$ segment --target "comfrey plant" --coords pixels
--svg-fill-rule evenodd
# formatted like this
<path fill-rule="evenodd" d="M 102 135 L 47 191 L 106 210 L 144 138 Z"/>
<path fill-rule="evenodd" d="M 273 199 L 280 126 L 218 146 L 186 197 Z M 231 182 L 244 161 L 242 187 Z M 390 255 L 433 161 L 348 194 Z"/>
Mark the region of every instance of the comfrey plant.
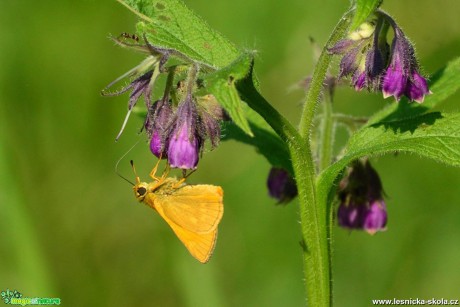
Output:
<path fill-rule="evenodd" d="M 418 64 L 412 44 L 404 34 L 402 30 L 389 15 L 381 11 L 376 11 L 376 16 L 373 21 L 362 24 L 357 31 L 351 32 L 346 39 L 341 40 L 328 50 L 333 54 L 343 54 L 340 66 L 340 77 L 351 76 L 354 88 L 358 91 L 365 87 L 373 91 L 382 91 L 385 99 L 393 95 L 398 102 L 403 94 L 411 101 L 423 102 L 425 95 L 431 93 L 428 89 L 427 80 L 418 72 Z M 391 25 L 394 35 L 391 50 L 387 42 L 387 33 Z"/>
<path fill-rule="evenodd" d="M 442 113 L 433 109 L 457 90 L 460 84 L 451 81 L 460 71 L 460 59 L 455 60 L 428 79 L 421 71 L 413 46 L 399 24 L 387 13 L 379 9 L 380 0 L 354 0 L 351 7 L 342 17 L 322 50 L 313 73 L 308 79 L 308 89 L 297 129 L 260 94 L 254 66 L 254 52 L 239 49 L 214 30 L 192 12 L 179 0 L 117 0 L 140 18 L 134 35 L 123 34 L 114 40 L 118 45 L 146 54 L 146 60 L 110 84 L 102 93 L 106 95 L 116 95 L 129 91 L 128 113 L 122 127 L 122 131 L 131 113 L 143 95 L 146 108 L 142 114 L 151 152 L 159 158 L 166 159 L 171 167 L 186 170 L 197 169 L 207 141 L 212 149 L 217 147 L 221 137 L 221 126 L 225 128 L 225 139 L 234 139 L 253 146 L 273 165 L 267 180 L 269 194 L 281 203 L 286 203 L 298 196 L 302 236 L 307 300 L 311 306 L 328 306 L 332 305 L 331 249 L 331 224 L 335 222 L 341 227 L 351 230 L 362 230 L 372 234 L 386 229 L 388 216 L 382 184 L 376 171 L 368 160 L 374 156 L 398 152 L 414 153 L 453 166 L 460 166 L 460 113 Z M 384 98 L 395 97 L 385 108 L 367 119 L 357 118 L 333 112 L 331 95 L 335 86 L 349 81 L 356 91 L 366 89 L 373 92 L 381 92 Z M 349 127 L 350 138 L 338 156 L 334 156 L 332 148 L 336 123 Z M 107 93 L 114 83 L 125 78 L 131 78 L 129 85 L 117 92 Z M 339 72 L 337 77 L 325 74 L 335 69 L 331 65 L 332 58 L 340 56 Z M 153 91 L 159 78 L 165 78 L 164 89 Z M 153 97 L 158 92 L 162 93 L 160 97 Z"/>

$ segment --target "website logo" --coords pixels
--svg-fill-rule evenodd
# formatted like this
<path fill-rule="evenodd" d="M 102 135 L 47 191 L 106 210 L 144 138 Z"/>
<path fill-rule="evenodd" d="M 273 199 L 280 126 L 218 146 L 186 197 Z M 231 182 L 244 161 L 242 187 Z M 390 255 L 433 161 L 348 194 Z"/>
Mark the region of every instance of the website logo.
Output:
<path fill-rule="evenodd" d="M 27 305 L 61 305 L 61 298 L 45 298 L 37 297 L 33 298 L 29 297 L 24 297 L 18 290 L 11 291 L 9 289 L 1 292 L 1 298 L 5 304 L 16 305 L 26 306 Z"/>

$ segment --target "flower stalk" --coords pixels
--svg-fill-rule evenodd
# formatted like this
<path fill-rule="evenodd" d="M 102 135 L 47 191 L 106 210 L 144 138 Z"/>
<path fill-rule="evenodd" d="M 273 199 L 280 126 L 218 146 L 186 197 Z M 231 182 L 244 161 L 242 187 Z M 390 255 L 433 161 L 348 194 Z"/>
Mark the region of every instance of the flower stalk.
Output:
<path fill-rule="evenodd" d="M 328 231 L 330 220 L 327 216 L 327 203 L 318 202 L 316 191 L 316 168 L 313 160 L 310 139 L 310 135 L 317 102 L 319 101 L 324 81 L 332 56 L 327 52 L 327 48 L 342 38 L 349 26 L 351 19 L 352 11 L 347 11 L 334 30 L 327 44 L 323 49 L 315 69 L 307 95 L 302 114 L 299 132 L 275 109 L 258 93 L 249 77 L 238 83 L 238 89 L 244 101 L 248 103 L 250 107 L 260 114 L 281 138 L 285 140 L 289 148 L 298 189 L 304 260 L 304 270 L 307 298 L 310 306 L 326 307 L 331 306 L 332 302 L 331 271 L 330 273 L 331 261 L 330 248 L 328 240 Z"/>
<path fill-rule="evenodd" d="M 323 115 L 321 120 L 320 143 L 318 157 L 319 155 L 319 171 L 326 169 L 330 164 L 332 160 L 332 155 L 334 136 L 334 124 L 332 102 L 332 95 L 327 95 L 326 99 L 322 102 L 323 110 Z"/>

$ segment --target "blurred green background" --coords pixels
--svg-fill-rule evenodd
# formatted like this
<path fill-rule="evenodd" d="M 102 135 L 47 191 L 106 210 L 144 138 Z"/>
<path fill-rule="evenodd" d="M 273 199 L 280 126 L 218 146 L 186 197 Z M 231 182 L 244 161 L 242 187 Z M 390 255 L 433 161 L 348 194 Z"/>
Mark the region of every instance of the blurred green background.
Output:
<path fill-rule="evenodd" d="M 297 201 L 282 208 L 267 196 L 265 185 L 269 164 L 251 148 L 233 141 L 222 143 L 218 149 L 205 155 L 190 182 L 219 184 L 225 189 L 225 210 L 214 255 L 208 264 L 202 265 L 192 258 L 163 221 L 150 209 L 135 200 L 131 187 L 114 173 L 115 163 L 138 139 L 142 140 L 121 164 L 121 172 L 128 178 L 134 178 L 127 161 L 134 159 L 141 177 L 146 178 L 155 161 L 143 137 L 136 134 L 143 121 L 133 116 L 119 142 L 113 142 L 126 112 L 127 95 L 114 98 L 100 97 L 100 90 L 111 81 L 141 61 L 141 55 L 116 47 L 107 37 L 133 31 L 136 17 L 115 1 L 49 1 L 0 0 L 0 290 L 16 289 L 28 297 L 60 297 L 65 306 L 305 306 Z M 372 298 L 459 298 L 460 272 L 460 171 L 415 156 L 400 155 L 380 157 L 372 160 L 384 183 L 389 213 L 388 231 L 374 235 L 334 229 L 334 298 L 337 306 L 369 306 Z M 312 36 L 322 45 L 348 4 L 346 0 L 284 1 L 242 0 L 211 2 L 204 0 L 191 0 L 186 3 L 238 46 L 260 50 L 257 67 L 263 93 L 288 118 L 297 123 L 303 92 L 291 90 L 292 86 L 311 72 L 313 67 L 312 47 L 307 37 Z M 427 74 L 431 74 L 460 53 L 459 0 L 430 1 L 426 0 L 386 0 L 383 8 L 393 15 L 416 45 L 419 58 Z M 349 87 L 337 90 L 335 106 L 337 111 L 366 116 L 392 102 L 376 94 L 354 93 Z M 458 94 L 439 108 L 459 111 Z M 345 133 L 339 130 L 338 143 L 342 143 Z"/>

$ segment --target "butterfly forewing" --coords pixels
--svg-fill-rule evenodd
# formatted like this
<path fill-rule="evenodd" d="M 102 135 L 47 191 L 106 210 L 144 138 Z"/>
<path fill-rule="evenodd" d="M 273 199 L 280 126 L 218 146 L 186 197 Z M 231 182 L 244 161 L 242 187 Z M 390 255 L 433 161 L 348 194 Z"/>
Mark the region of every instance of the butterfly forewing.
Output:
<path fill-rule="evenodd" d="M 188 231 L 203 234 L 214 231 L 217 227 L 223 215 L 223 192 L 221 187 L 209 185 L 189 185 L 178 188 L 171 195 L 155 195 L 154 200 L 154 205 L 158 212 L 166 217 L 172 222 Z"/>

